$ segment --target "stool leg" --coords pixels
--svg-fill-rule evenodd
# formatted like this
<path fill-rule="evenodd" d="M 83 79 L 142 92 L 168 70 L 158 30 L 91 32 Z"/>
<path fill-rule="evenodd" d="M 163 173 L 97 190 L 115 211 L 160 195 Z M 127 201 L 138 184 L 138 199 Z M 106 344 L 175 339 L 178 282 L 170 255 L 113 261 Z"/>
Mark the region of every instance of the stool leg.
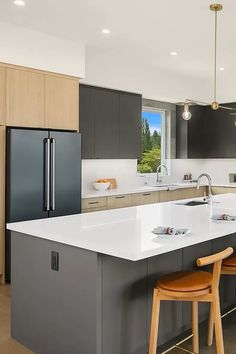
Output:
<path fill-rule="evenodd" d="M 198 302 L 192 302 L 192 331 L 193 335 L 192 344 L 192 348 L 194 353 L 199 354 L 199 339 L 198 322 Z"/>
<path fill-rule="evenodd" d="M 158 291 L 156 288 L 154 289 L 153 298 L 152 316 L 151 323 L 150 337 L 149 350 L 149 354 L 156 354 L 157 343 L 158 333 L 159 322 L 160 304 L 160 300 L 158 297 Z"/>
<path fill-rule="evenodd" d="M 213 305 L 214 304 L 210 303 L 210 310 L 208 324 L 208 338 L 207 342 L 208 346 L 212 346 L 213 342 L 214 328 L 213 310 Z"/>
<path fill-rule="evenodd" d="M 218 294 L 213 294 L 213 303 L 212 301 L 214 318 L 215 330 L 216 346 L 216 350 L 217 354 L 224 354 L 224 349 L 223 336 L 222 327 L 221 314 L 220 307 L 219 294 L 217 293 Z"/>

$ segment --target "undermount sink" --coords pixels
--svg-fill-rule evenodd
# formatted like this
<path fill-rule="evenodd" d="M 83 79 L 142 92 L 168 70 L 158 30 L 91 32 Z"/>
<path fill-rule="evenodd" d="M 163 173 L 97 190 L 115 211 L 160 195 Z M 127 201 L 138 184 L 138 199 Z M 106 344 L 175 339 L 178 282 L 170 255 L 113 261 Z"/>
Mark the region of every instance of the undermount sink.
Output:
<path fill-rule="evenodd" d="M 161 184 L 157 184 L 150 186 L 153 187 L 158 187 L 156 188 L 161 187 L 167 187 L 165 188 L 172 187 L 178 187 L 178 185 L 176 184 L 163 184 L 159 183 Z"/>
<path fill-rule="evenodd" d="M 193 201 L 195 200 L 191 201 L 179 203 L 176 203 L 176 205 L 192 206 L 196 206 L 205 205 L 209 203 L 205 201 Z"/>

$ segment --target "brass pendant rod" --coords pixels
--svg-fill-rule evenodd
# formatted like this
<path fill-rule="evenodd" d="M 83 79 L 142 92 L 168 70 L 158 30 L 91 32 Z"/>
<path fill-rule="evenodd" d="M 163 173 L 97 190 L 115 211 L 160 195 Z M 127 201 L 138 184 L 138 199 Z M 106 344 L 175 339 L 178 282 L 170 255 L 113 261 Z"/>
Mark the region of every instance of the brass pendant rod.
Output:
<path fill-rule="evenodd" d="M 217 15 L 218 13 L 219 12 L 215 11 L 215 40 L 214 57 L 214 102 L 216 102 L 216 98 L 217 84 L 217 41 L 218 23 L 218 19 Z"/>

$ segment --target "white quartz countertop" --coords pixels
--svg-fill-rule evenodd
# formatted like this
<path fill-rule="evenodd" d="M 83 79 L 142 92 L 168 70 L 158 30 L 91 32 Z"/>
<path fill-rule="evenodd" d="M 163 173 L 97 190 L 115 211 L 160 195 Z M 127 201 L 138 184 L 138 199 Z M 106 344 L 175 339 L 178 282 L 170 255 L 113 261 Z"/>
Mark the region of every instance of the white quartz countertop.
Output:
<path fill-rule="evenodd" d="M 8 224 L 6 229 L 18 232 L 88 250 L 133 261 L 137 261 L 143 259 L 172 251 L 210 240 L 230 234 L 236 233 L 236 222 L 219 222 L 211 220 L 211 214 L 226 214 L 236 215 L 236 193 L 213 196 L 213 205 L 203 205 L 191 207 L 183 205 L 179 205 L 180 201 L 155 204 L 83 214 Z M 180 228 L 188 228 L 191 230 L 190 234 L 183 236 L 157 236 L 152 233 L 153 228 L 159 225 Z"/>
<path fill-rule="evenodd" d="M 146 186 L 132 187 L 124 189 L 119 188 L 103 191 L 90 190 L 85 193 L 81 194 L 83 199 L 90 198 L 119 195 L 127 194 L 131 194 L 147 192 L 160 191 L 170 190 L 174 190 L 184 188 L 196 188 L 197 184 L 196 182 L 184 182 L 182 183 L 177 183 L 163 184 L 163 186 Z M 206 185 L 201 185 L 204 186 Z"/>
<path fill-rule="evenodd" d="M 113 189 L 105 191 L 100 191 L 102 192 L 90 189 L 92 190 L 86 192 L 82 194 L 82 199 L 90 198 L 103 197 L 107 197 L 116 195 L 131 194 L 147 192 L 159 191 L 168 190 L 172 190 L 188 188 L 196 188 L 197 184 L 196 182 L 183 182 L 181 183 L 175 183 L 165 184 L 167 185 L 162 187 L 158 186 L 148 186 L 132 187 L 124 189 Z M 236 188 L 236 183 L 220 184 L 215 183 L 211 186 L 215 187 Z M 201 184 L 201 186 L 206 186 L 206 184 Z"/>

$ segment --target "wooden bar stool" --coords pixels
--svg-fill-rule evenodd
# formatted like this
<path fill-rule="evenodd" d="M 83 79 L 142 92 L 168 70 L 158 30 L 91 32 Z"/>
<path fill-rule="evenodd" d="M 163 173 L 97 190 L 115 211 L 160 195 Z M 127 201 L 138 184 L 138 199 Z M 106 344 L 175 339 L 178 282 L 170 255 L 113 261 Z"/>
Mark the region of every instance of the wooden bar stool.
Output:
<path fill-rule="evenodd" d="M 229 257 L 223 260 L 222 263 L 221 274 L 224 275 L 236 275 L 236 254 L 234 254 Z M 211 305 L 209 318 L 208 329 L 208 346 L 211 346 L 213 342 L 214 326 L 214 318 L 212 305 Z"/>
<path fill-rule="evenodd" d="M 150 337 L 149 350 L 149 354 L 156 354 L 157 343 L 159 322 L 160 301 L 192 301 L 192 324 L 193 342 L 192 344 L 193 352 L 199 354 L 198 314 L 198 302 L 208 302 L 212 303 L 212 318 L 214 318 L 216 337 L 216 342 L 217 354 L 224 354 L 224 350 L 222 328 L 220 307 L 219 294 L 219 284 L 222 264 L 222 260 L 228 257 L 233 253 L 233 249 L 230 247 L 221 252 L 207 257 L 197 259 L 197 265 L 200 267 L 212 264 L 213 266 L 213 273 L 202 271 L 187 271 L 171 273 L 161 278 L 154 289 Z"/>

